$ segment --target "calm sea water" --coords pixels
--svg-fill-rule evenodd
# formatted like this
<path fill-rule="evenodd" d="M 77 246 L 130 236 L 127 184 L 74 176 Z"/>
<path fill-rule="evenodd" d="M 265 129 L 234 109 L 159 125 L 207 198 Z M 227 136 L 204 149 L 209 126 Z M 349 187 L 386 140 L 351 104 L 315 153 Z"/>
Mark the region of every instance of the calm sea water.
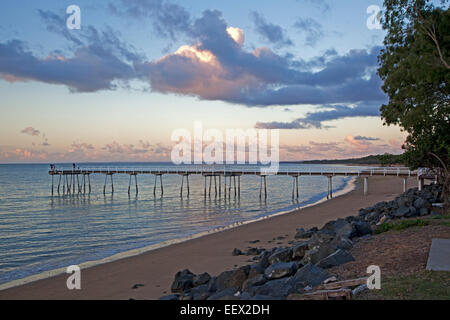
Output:
<path fill-rule="evenodd" d="M 127 192 L 129 180 L 127 175 L 114 175 L 115 194 L 103 194 L 104 175 L 91 175 L 92 191 L 91 195 L 51 196 L 51 178 L 48 174 L 48 165 L 34 164 L 0 165 L 0 284 L 19 279 L 46 271 L 84 262 L 99 260 L 123 252 L 174 239 L 182 238 L 238 222 L 253 220 L 274 213 L 289 210 L 316 202 L 326 197 L 327 181 L 325 177 L 304 176 L 300 178 L 300 199 L 292 200 L 292 177 L 272 176 L 267 177 L 268 199 L 259 199 L 259 178 L 255 176 L 242 176 L 241 181 L 241 197 L 228 199 L 212 197 L 205 198 L 203 192 L 203 177 L 190 175 L 190 198 L 180 198 L 181 176 L 168 174 L 163 177 L 165 196 L 153 195 L 154 175 L 138 175 L 139 193 L 136 197 L 132 188 L 130 198 Z M 78 164 L 82 167 L 155 167 L 157 164 Z M 351 177 L 334 177 L 333 182 L 334 192 L 344 189 Z M 281 168 L 306 168 L 298 164 L 281 164 Z M 331 167 L 307 165 L 308 168 L 318 167 L 332 171 Z"/>

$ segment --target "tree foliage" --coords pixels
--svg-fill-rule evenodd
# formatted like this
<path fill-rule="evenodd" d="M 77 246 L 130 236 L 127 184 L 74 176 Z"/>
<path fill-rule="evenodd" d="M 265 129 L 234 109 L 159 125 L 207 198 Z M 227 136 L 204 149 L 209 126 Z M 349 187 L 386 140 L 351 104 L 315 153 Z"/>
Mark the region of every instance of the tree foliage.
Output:
<path fill-rule="evenodd" d="M 443 168 L 442 162 L 448 167 L 450 160 L 450 90 L 449 85 L 450 73 L 449 66 L 450 40 L 450 12 L 447 5 L 448 1 L 444 0 L 436 4 L 428 0 L 384 0 L 385 9 L 383 27 L 387 32 L 384 42 L 385 47 L 381 52 L 379 58 L 380 66 L 378 73 L 384 83 L 382 88 L 389 98 L 389 102 L 381 107 L 381 113 L 385 125 L 399 125 L 408 135 L 404 145 L 405 152 L 403 156 L 404 163 L 414 169 L 418 167 Z"/>

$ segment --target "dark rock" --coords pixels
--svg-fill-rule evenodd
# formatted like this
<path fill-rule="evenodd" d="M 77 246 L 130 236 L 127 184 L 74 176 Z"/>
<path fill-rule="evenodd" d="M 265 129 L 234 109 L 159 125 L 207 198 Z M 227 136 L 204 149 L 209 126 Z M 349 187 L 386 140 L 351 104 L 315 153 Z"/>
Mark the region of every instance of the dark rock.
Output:
<path fill-rule="evenodd" d="M 307 285 L 314 287 L 321 284 L 322 282 L 330 277 L 329 273 L 323 269 L 319 267 L 312 264 L 307 264 L 296 272 L 296 273 L 293 277 L 292 281 L 297 282 L 304 283 L 305 287 Z"/>
<path fill-rule="evenodd" d="M 224 281 L 224 284 L 225 288 L 235 288 L 240 289 L 245 280 L 247 280 L 249 271 L 252 268 L 249 266 L 243 266 L 232 272 L 232 273 L 228 279 Z"/>
<path fill-rule="evenodd" d="M 428 215 L 429 211 L 426 207 L 422 207 L 421 209 L 420 207 L 419 215 L 422 216 Z"/>
<path fill-rule="evenodd" d="M 264 271 L 267 266 L 263 267 L 262 267 L 260 263 L 255 263 L 250 266 L 250 269 L 248 273 L 248 279 L 250 279 L 264 273 Z"/>
<path fill-rule="evenodd" d="M 174 293 L 182 292 L 186 290 L 191 289 L 193 286 L 194 274 L 187 269 L 184 270 L 176 273 L 175 278 L 173 282 L 171 287 L 171 291 Z"/>
<path fill-rule="evenodd" d="M 285 298 L 290 294 L 293 289 L 291 278 L 284 278 L 280 279 L 274 280 L 269 281 L 262 285 L 258 286 L 250 287 L 248 292 L 253 296 L 269 296 L 275 298 Z"/>
<path fill-rule="evenodd" d="M 243 292 L 239 294 L 240 301 L 241 300 L 250 300 L 252 299 L 252 295 L 251 297 L 250 293 L 246 292 Z"/>
<path fill-rule="evenodd" d="M 230 279 L 234 272 L 235 271 L 224 271 L 218 275 L 213 284 L 209 288 L 210 291 L 216 292 L 222 291 L 225 289 L 230 288 L 230 286 L 228 284 L 229 279 Z"/>
<path fill-rule="evenodd" d="M 354 228 L 355 231 L 354 236 L 360 237 L 366 235 L 366 234 L 370 234 L 372 233 L 372 229 L 370 224 L 366 222 L 360 221 L 358 222 L 353 222 L 352 224 Z"/>
<path fill-rule="evenodd" d="M 253 248 L 249 248 L 247 251 L 246 255 L 259 255 L 264 249 Z"/>
<path fill-rule="evenodd" d="M 242 288 L 243 291 L 248 291 L 248 290 L 250 287 L 262 285 L 268 281 L 264 274 L 260 274 L 256 276 L 248 279 L 243 283 Z"/>
<path fill-rule="evenodd" d="M 368 221 L 374 221 L 378 220 L 380 213 L 375 211 L 372 212 L 367 215 L 365 220 Z"/>
<path fill-rule="evenodd" d="M 334 233 L 335 229 L 335 223 L 338 221 L 332 220 L 325 223 L 325 224 L 320 231 L 328 230 L 329 231 L 333 231 Z"/>
<path fill-rule="evenodd" d="M 315 263 L 317 263 L 331 254 L 335 252 L 334 246 L 330 244 L 325 244 L 323 245 L 314 247 L 306 252 L 304 257 L 302 261 L 305 265 L 309 263 L 317 264 Z"/>
<path fill-rule="evenodd" d="M 236 248 L 234 248 L 232 252 L 233 257 L 234 256 L 238 256 L 243 254 L 241 250 Z"/>
<path fill-rule="evenodd" d="M 394 216 L 399 218 L 402 217 L 406 216 L 409 212 L 410 211 L 409 207 L 403 206 L 400 207 L 395 211 Z"/>
<path fill-rule="evenodd" d="M 192 296 L 193 300 L 206 300 L 211 294 L 208 289 L 208 284 L 205 284 L 195 287 L 188 292 L 188 294 Z"/>
<path fill-rule="evenodd" d="M 193 283 L 193 285 L 194 287 L 206 284 L 207 283 L 210 281 L 211 277 L 208 273 L 207 273 L 206 272 L 199 275 L 194 276 Z"/>
<path fill-rule="evenodd" d="M 318 228 L 314 227 L 315 228 L 312 228 L 307 231 L 306 231 L 302 228 L 298 228 L 295 237 L 297 239 L 307 239 L 311 237 L 314 233 L 318 231 Z"/>
<path fill-rule="evenodd" d="M 365 216 L 368 212 L 366 209 L 362 208 L 360 209 L 359 210 L 359 216 Z"/>
<path fill-rule="evenodd" d="M 410 206 L 409 208 L 409 212 L 404 216 L 408 217 L 414 217 L 419 215 L 419 212 L 414 206 Z"/>
<path fill-rule="evenodd" d="M 271 252 L 269 251 L 265 251 L 260 257 L 259 262 L 258 262 L 261 267 L 261 268 L 265 269 L 269 264 L 270 266 L 269 257 L 271 256 Z"/>
<path fill-rule="evenodd" d="M 351 254 L 348 250 L 347 250 L 340 249 L 335 252 L 327 257 L 323 259 L 318 263 L 317 264 L 318 267 L 325 268 L 323 269 L 329 268 L 343 264 L 347 262 L 353 261 L 355 260 Z"/>
<path fill-rule="evenodd" d="M 255 296 L 249 299 L 250 300 L 254 300 L 258 301 L 265 300 L 281 300 L 284 298 L 280 297 L 276 297 L 265 295 L 255 295 Z"/>
<path fill-rule="evenodd" d="M 239 300 L 239 297 L 236 297 L 235 294 L 237 291 L 236 289 L 232 288 L 227 288 L 223 290 L 221 290 L 208 297 L 207 300 Z"/>
<path fill-rule="evenodd" d="M 280 263 L 275 263 L 271 265 L 265 270 L 264 274 L 267 279 L 272 280 L 282 278 L 288 276 L 289 276 L 295 273 L 297 269 L 297 265 L 295 263 L 291 262 L 278 262 Z"/>
<path fill-rule="evenodd" d="M 310 248 L 309 247 L 307 242 L 303 242 L 298 244 L 292 248 L 292 259 L 297 260 L 298 260 L 302 259 L 305 255 L 306 251 Z"/>
<path fill-rule="evenodd" d="M 326 243 L 329 243 L 335 236 L 335 232 L 330 230 L 324 229 L 314 233 L 308 242 L 310 248 Z"/>
<path fill-rule="evenodd" d="M 181 297 L 177 294 L 169 294 L 171 295 L 167 295 L 159 298 L 159 300 L 179 300 L 179 297 Z"/>
<path fill-rule="evenodd" d="M 421 198 L 418 198 L 414 201 L 413 206 L 417 209 L 419 209 L 424 207 L 428 208 L 430 205 L 425 199 Z"/>
<path fill-rule="evenodd" d="M 279 262 L 288 262 L 291 260 L 292 256 L 292 249 L 290 248 L 279 248 L 268 258 L 269 264 L 273 264 Z"/>
<path fill-rule="evenodd" d="M 215 276 L 213 276 L 208 283 L 208 291 L 211 292 L 216 292 L 217 288 L 216 284 L 217 282 L 217 277 Z"/>
<path fill-rule="evenodd" d="M 353 225 L 343 219 L 338 219 L 334 224 L 334 230 L 337 237 L 353 238 L 355 231 Z"/>
<path fill-rule="evenodd" d="M 407 200 L 403 197 L 399 197 L 397 200 L 397 204 L 399 208 L 406 207 L 407 203 Z"/>
<path fill-rule="evenodd" d="M 348 250 L 352 248 L 353 244 L 353 242 L 349 239 L 345 237 L 338 237 L 334 239 L 333 240 L 330 244 L 334 246 L 335 249 L 344 249 Z"/>
<path fill-rule="evenodd" d="M 132 289 L 136 289 L 140 287 L 144 286 L 144 284 L 136 284 L 134 285 L 133 285 Z"/>

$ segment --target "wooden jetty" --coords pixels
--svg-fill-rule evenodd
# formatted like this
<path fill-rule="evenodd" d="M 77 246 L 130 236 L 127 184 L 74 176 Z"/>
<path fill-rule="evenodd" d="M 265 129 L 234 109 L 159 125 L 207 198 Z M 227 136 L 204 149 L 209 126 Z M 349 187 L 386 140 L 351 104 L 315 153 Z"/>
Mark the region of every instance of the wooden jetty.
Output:
<path fill-rule="evenodd" d="M 67 169 L 54 167 L 48 172 L 52 179 L 51 195 L 54 195 L 54 176 L 58 177 L 57 194 L 82 194 L 91 193 L 90 175 L 99 174 L 105 175 L 103 194 L 107 192 L 107 183 L 110 179 L 111 193 L 114 193 L 113 175 L 121 174 L 129 175 L 128 195 L 130 194 L 132 181 L 134 176 L 135 192 L 138 193 L 138 175 L 154 175 L 155 179 L 153 192 L 156 196 L 158 181 L 161 197 L 164 193 L 163 180 L 163 175 L 181 175 L 180 197 L 183 197 L 185 179 L 187 189 L 186 196 L 190 194 L 189 175 L 202 175 L 204 179 L 204 196 L 211 196 L 212 187 L 214 184 L 214 196 L 222 197 L 222 177 L 224 181 L 223 188 L 224 196 L 240 197 L 240 181 L 242 176 L 251 175 L 260 177 L 259 197 L 267 198 L 267 176 L 289 176 L 293 178 L 292 198 L 299 198 L 299 178 L 303 176 L 325 176 L 328 180 L 327 199 L 333 198 L 332 181 L 333 176 L 359 176 L 364 178 L 364 194 L 368 194 L 368 181 L 370 176 L 397 176 L 403 179 L 402 189 L 406 192 L 406 182 L 408 177 L 416 177 L 418 181 L 418 188 L 422 189 L 424 177 L 418 175 L 417 171 L 412 171 L 406 168 L 393 167 L 374 167 L 370 168 L 356 167 L 338 167 L 334 168 L 328 167 L 323 168 L 317 167 L 285 167 L 273 172 L 267 171 L 263 167 L 255 166 L 209 166 L 193 165 L 187 166 L 148 167 L 144 168 L 113 168 L 109 167 L 77 168 Z"/>

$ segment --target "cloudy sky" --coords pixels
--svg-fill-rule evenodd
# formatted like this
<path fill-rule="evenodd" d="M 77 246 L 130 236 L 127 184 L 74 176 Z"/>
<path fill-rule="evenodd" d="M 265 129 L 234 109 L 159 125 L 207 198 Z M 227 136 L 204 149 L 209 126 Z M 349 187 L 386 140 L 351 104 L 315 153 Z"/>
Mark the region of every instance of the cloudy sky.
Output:
<path fill-rule="evenodd" d="M 380 88 L 381 82 L 376 74 L 377 58 L 385 31 L 367 28 L 367 8 L 372 5 L 382 6 L 382 0 L 254 0 L 226 1 L 198 0 L 193 1 L 161 0 L 47 1 L 19 0 L 0 2 L 0 162 L 145 161 L 170 160 L 172 132 L 177 129 L 193 130 L 194 121 L 202 121 L 204 128 L 228 129 L 237 128 L 280 129 L 280 156 L 282 160 L 296 160 L 351 157 L 388 152 L 399 153 L 405 136 L 397 127 L 384 127 L 378 109 L 387 100 Z M 68 5 L 78 5 L 81 10 L 81 29 L 71 29 L 66 26 Z"/>

